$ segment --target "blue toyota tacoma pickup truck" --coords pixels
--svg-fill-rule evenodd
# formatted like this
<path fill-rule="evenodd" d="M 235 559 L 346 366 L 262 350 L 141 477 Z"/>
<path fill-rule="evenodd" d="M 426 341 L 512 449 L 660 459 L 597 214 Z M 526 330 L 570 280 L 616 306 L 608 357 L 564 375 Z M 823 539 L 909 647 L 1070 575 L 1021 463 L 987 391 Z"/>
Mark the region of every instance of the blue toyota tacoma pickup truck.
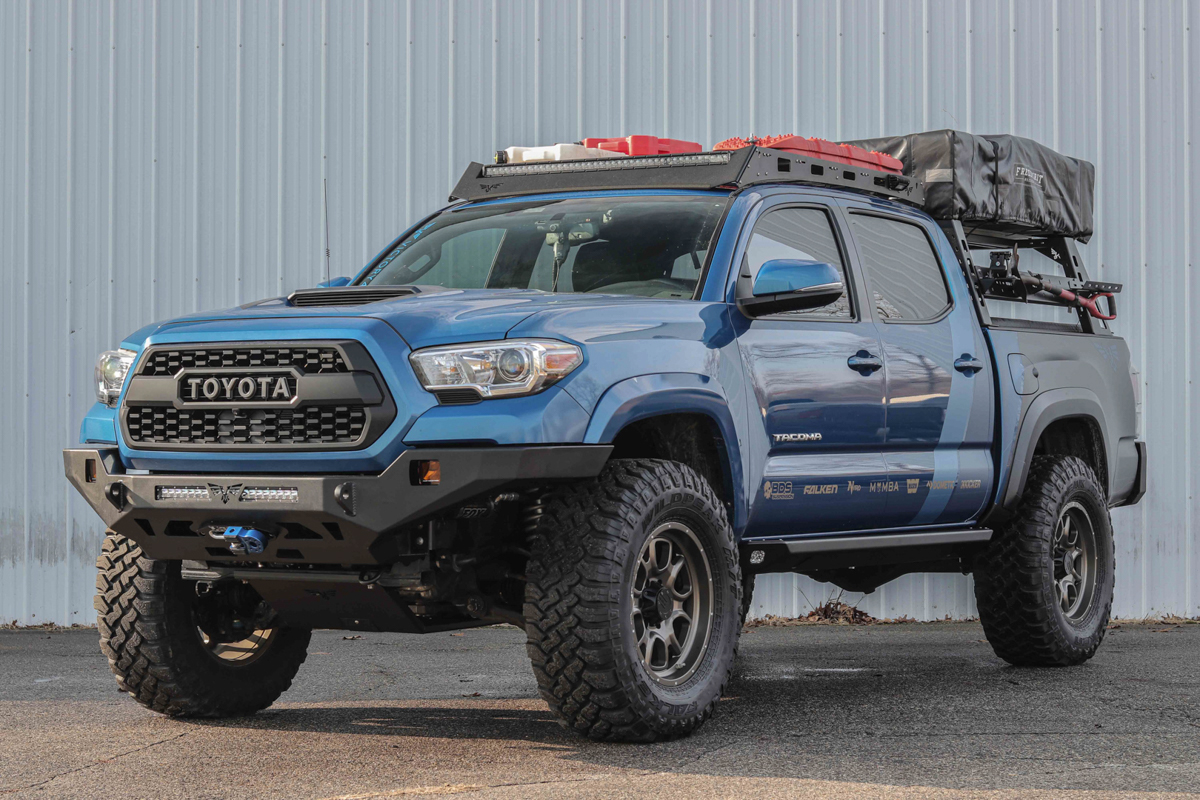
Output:
<path fill-rule="evenodd" d="M 856 167 L 854 146 L 845 160 L 754 145 L 710 152 L 469 166 L 446 208 L 415 224 L 353 278 L 234 308 L 156 323 L 132 334 L 97 362 L 98 402 L 83 422 L 81 446 L 64 451 L 66 476 L 107 525 L 95 598 L 102 646 L 121 688 L 150 709 L 179 716 L 231 716 L 266 708 L 287 689 L 304 659 L 312 628 L 425 633 L 506 622 L 523 628 L 540 693 L 565 725 L 595 739 L 652 741 L 691 733 L 711 715 L 730 676 L 755 574 L 792 571 L 863 593 L 908 572 L 972 573 L 981 622 L 997 655 L 1016 665 L 1073 665 L 1092 657 L 1105 634 L 1115 580 L 1111 507 L 1137 503 L 1145 491 L 1147 456 L 1139 435 L 1140 393 L 1126 343 L 1109 329 L 1097 301 L 1121 287 L 1089 281 L 1074 242 L 1090 235 L 1091 166 L 1038 148 L 1031 167 L 1011 138 L 941 132 L 867 144 L 896 154 L 901 168 Z M 1059 318 L 1034 322 L 998 316 L 998 302 L 1055 302 Z M 937 165 L 967 148 L 995 156 L 986 176 Z M 1002 193 L 1017 190 L 1041 216 L 1013 209 Z M 1051 196 L 1064 170 L 1077 173 L 1062 202 Z M 1020 258 L 1056 266 L 1053 276 L 1021 270 Z M 964 206 L 962 184 L 995 183 Z M 1085 204 L 1081 226 L 1060 208 Z"/>

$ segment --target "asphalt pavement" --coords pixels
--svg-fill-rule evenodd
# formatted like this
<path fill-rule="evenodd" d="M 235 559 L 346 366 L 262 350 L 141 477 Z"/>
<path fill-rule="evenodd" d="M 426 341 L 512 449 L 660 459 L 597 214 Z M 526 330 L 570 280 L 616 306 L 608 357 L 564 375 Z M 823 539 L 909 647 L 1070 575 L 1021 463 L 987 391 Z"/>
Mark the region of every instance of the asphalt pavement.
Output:
<path fill-rule="evenodd" d="M 586 743 L 558 726 L 537 697 L 520 632 L 509 627 L 422 636 L 317 632 L 293 688 L 274 707 L 251 718 L 215 722 L 171 720 L 146 711 L 119 692 L 98 649 L 96 631 L 0 631 L 0 795 L 19 797 L 141 798 L 374 798 L 464 794 L 481 797 L 1017 797 L 1130 796 L 1140 792 L 1200 793 L 1200 625 L 1122 625 L 1112 630 L 1093 662 L 1070 669 L 1013 669 L 994 656 L 976 623 L 756 628 L 745 632 L 736 679 L 714 718 L 692 738 L 650 746 Z"/>

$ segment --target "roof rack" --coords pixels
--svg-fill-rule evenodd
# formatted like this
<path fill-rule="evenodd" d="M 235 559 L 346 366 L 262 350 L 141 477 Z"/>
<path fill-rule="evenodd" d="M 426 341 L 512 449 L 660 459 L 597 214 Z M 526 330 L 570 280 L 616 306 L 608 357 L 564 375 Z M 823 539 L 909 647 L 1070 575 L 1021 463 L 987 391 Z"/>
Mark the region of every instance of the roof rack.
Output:
<path fill-rule="evenodd" d="M 924 199 L 923 185 L 909 177 L 763 147 L 747 147 L 735 150 L 638 157 L 536 162 L 517 164 L 487 165 L 471 162 L 450 195 L 450 200 L 474 201 L 564 191 L 618 189 L 739 189 L 761 184 L 787 183 L 828 186 L 874 194 L 920 206 Z"/>

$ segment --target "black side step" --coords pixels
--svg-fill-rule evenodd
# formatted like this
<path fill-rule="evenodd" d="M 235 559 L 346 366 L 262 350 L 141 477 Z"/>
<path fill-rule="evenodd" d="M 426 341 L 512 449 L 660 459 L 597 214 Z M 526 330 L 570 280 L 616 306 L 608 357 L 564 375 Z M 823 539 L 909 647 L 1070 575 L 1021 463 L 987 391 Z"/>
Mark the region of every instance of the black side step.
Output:
<path fill-rule="evenodd" d="M 754 572 L 785 572 L 799 568 L 829 568 L 920 560 L 951 553 L 965 545 L 985 543 L 992 538 L 993 532 L 990 528 L 974 528 L 923 530 L 897 533 L 820 535 L 789 539 L 745 540 L 740 544 L 742 564 Z"/>

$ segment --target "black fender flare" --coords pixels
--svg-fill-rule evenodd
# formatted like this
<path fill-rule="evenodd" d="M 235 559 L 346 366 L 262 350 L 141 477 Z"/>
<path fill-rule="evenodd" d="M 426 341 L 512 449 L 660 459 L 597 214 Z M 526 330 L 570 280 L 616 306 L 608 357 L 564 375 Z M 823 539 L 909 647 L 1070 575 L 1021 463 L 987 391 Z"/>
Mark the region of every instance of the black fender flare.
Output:
<path fill-rule="evenodd" d="M 1013 452 L 1012 469 L 1001 505 L 1006 509 L 1013 510 L 1024 492 L 1035 448 L 1042 435 L 1051 424 L 1064 419 L 1077 418 L 1090 419 L 1097 424 L 1101 433 L 1101 443 L 1106 464 L 1110 464 L 1113 450 L 1109 441 L 1109 433 L 1103 409 L 1098 397 L 1090 389 L 1079 387 L 1070 387 L 1049 390 L 1038 395 L 1030 404 L 1021 421 Z M 1108 485 L 1111 475 L 1104 479 L 1106 495 L 1112 488 Z"/>
<path fill-rule="evenodd" d="M 733 499 L 731 522 L 739 537 L 748 517 L 748 502 L 741 442 L 729 403 L 720 385 L 707 375 L 688 373 L 663 373 L 628 378 L 609 387 L 597 402 L 583 440 L 585 444 L 611 444 L 620 431 L 634 422 L 651 417 L 682 413 L 701 414 L 713 419 L 725 444 L 722 468 L 729 483 Z"/>

